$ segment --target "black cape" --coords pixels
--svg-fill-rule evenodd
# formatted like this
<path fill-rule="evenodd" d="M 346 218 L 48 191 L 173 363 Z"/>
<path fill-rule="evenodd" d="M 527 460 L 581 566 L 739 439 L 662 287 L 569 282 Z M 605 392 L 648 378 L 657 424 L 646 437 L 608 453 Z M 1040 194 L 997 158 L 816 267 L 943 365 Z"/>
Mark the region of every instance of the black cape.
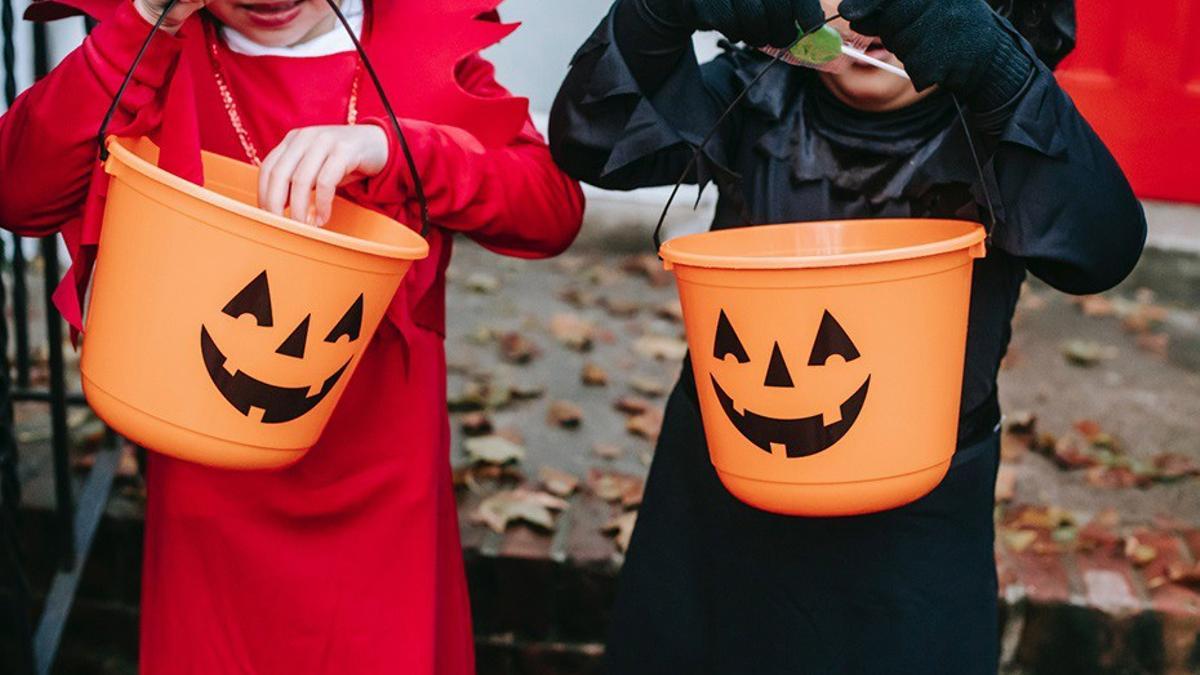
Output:
<path fill-rule="evenodd" d="M 1145 216 L 1117 164 L 1040 62 L 1022 93 L 1011 103 L 998 130 L 980 115 L 967 117 L 986 161 L 985 176 L 997 215 L 988 257 L 975 263 L 960 423 L 960 454 L 946 479 L 932 494 L 898 510 L 851 518 L 798 518 L 769 514 L 743 504 L 724 490 L 709 460 L 689 364 L 672 393 L 638 521 L 624 567 L 608 645 L 607 668 L 614 675 L 666 674 L 995 673 L 998 661 L 997 586 L 993 553 L 993 489 L 998 458 L 996 376 L 1011 334 L 1010 323 L 1027 270 L 1059 289 L 1074 293 L 1100 292 L 1123 280 L 1139 258 L 1145 236 Z M 982 191 L 959 118 L 948 95 L 936 94 L 905 110 L 883 114 L 858 113 L 835 100 L 812 71 L 780 65 L 768 72 L 710 141 L 691 181 L 718 185 L 719 199 L 713 228 L 802 220 L 884 217 L 952 217 L 985 222 Z M 644 95 L 616 43 L 610 15 L 579 50 L 551 114 L 551 148 L 560 166 L 584 181 L 613 190 L 673 184 L 721 111 L 769 61 L 755 51 L 734 49 L 701 66 L 689 49 L 653 95 Z"/>

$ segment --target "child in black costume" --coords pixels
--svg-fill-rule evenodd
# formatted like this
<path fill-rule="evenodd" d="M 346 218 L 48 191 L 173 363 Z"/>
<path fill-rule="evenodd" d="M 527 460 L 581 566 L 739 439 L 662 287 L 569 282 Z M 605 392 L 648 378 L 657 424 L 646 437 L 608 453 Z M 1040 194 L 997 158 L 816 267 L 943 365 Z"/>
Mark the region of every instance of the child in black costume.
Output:
<path fill-rule="evenodd" d="M 551 115 L 551 145 L 557 162 L 576 178 L 613 190 L 674 183 L 721 112 L 770 60 L 753 48 L 730 49 L 709 63 L 698 65 L 689 40 L 694 29 L 715 29 L 750 45 L 788 46 L 802 27 L 840 11 L 838 30 L 876 37 L 870 53 L 905 66 L 913 82 L 864 66 L 833 75 L 778 64 L 752 89 L 705 147 L 691 181 L 716 183 L 721 193 L 713 228 L 824 219 L 888 217 L 945 217 L 990 222 L 954 98 L 960 100 L 983 160 L 997 218 L 988 255 L 975 266 L 957 453 L 947 478 L 928 496 L 894 511 L 848 518 L 797 518 L 770 514 L 740 503 L 722 487 L 708 458 L 690 365 L 686 364 L 669 402 L 641 513 L 623 571 L 607 656 L 612 675 L 714 674 L 995 674 L 998 662 L 997 585 L 993 553 L 993 490 L 998 458 L 997 371 L 1011 335 L 1010 321 L 1027 271 L 1065 293 L 1098 293 L 1121 281 L 1137 262 L 1145 239 L 1145 216 L 1117 164 L 1056 83 L 1050 70 L 1073 46 L 1073 10 L 1068 1 L 996 3 L 1012 23 L 980 0 L 797 0 L 620 0 L 577 54 Z M 1036 51 L 1012 25 L 1025 27 Z"/>

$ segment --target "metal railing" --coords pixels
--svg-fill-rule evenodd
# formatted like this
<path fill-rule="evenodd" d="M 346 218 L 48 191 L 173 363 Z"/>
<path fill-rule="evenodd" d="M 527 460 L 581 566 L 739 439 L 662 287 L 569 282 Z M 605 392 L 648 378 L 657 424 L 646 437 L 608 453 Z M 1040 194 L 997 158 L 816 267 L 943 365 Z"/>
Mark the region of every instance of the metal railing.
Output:
<path fill-rule="evenodd" d="M 13 237 L 12 250 L 8 252 L 0 239 L 0 261 L 11 263 L 11 291 L 13 356 L 10 360 L 8 323 L 0 319 L 0 584 L 9 587 L 9 620 L 16 634 L 17 664 L 0 664 L 0 671 L 23 675 L 47 675 L 53 666 L 87 558 L 110 493 L 118 462 L 120 441 L 113 433 L 107 433 L 93 465 L 77 492 L 73 488 L 69 450 L 68 412 L 70 407 L 87 405 L 80 393 L 67 391 L 63 322 L 50 298 L 61 276 L 58 236 L 43 237 L 38 246 L 42 264 L 41 300 L 45 318 L 45 345 L 49 378 L 44 388 L 33 386 L 30 335 L 31 312 L 29 275 L 36 266 L 29 264 L 21 237 Z M 13 408 L 15 402 L 34 402 L 49 406 L 55 513 L 53 520 L 56 568 L 37 615 L 35 593 L 30 583 L 21 546 L 21 488 Z M 15 35 L 16 27 L 12 0 L 0 0 L 0 23 L 4 77 L 3 95 L 10 106 L 17 95 Z M 43 77 L 51 67 L 45 25 L 33 24 L 21 26 L 32 31 L 34 77 Z M 5 315 L 8 293 L 0 277 L 0 318 Z"/>

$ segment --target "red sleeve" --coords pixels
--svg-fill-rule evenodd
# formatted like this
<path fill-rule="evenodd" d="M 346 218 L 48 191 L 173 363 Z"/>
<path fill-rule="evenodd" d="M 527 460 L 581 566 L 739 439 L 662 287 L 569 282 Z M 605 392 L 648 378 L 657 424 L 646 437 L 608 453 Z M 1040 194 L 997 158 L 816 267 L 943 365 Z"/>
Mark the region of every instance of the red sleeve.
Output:
<path fill-rule="evenodd" d="M 552 256 L 565 250 L 575 238 L 581 224 L 584 202 L 580 185 L 557 168 L 542 137 L 528 118 L 525 127 L 509 146 L 487 149 L 470 134 L 460 128 L 413 120 L 400 121 L 424 185 L 433 225 L 461 232 L 499 254 L 530 258 Z M 390 145 L 389 163 L 385 170 L 365 183 L 362 198 L 371 203 L 401 207 L 406 214 L 417 214 L 408 168 L 390 123 L 382 119 L 370 119 L 388 134 Z M 495 80 L 493 65 L 476 55 L 461 63 L 458 73 L 460 83 L 470 93 L 483 98 L 509 95 Z"/>
<path fill-rule="evenodd" d="M 42 236 L 56 232 L 66 222 L 80 214 L 97 156 L 96 134 L 101 120 L 151 26 L 134 9 L 131 2 L 122 2 L 111 18 L 98 25 L 86 40 L 46 77 L 24 92 L 0 119 L 0 225 L 21 235 Z M 161 106 L 157 94 L 167 80 L 181 50 L 180 39 L 164 34 L 156 36 L 122 99 L 122 103 L 110 128 L 115 131 L 158 117 Z"/>

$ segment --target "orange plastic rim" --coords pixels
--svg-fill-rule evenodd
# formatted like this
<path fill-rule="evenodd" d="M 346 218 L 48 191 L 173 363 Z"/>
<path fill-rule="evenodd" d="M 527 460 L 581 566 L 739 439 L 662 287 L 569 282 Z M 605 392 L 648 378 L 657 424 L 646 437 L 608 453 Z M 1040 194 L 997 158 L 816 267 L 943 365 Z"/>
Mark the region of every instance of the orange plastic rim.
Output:
<path fill-rule="evenodd" d="M 84 333 L 81 367 L 84 392 L 98 415 L 121 434 L 150 449 L 182 459 L 225 468 L 275 468 L 298 460 L 316 443 L 410 265 L 428 254 L 427 243 L 413 230 L 381 214 L 337 198 L 329 225 L 318 229 L 256 208 L 257 168 L 210 152 L 202 155 L 206 185 L 200 187 L 156 167 L 158 149 L 147 139 L 110 138 L 106 170 L 111 176 Z"/>
<path fill-rule="evenodd" d="M 710 457 L 724 486 L 735 496 L 753 506 L 781 514 L 815 516 L 855 515 L 894 508 L 926 495 L 944 478 L 956 445 L 973 261 L 984 254 L 984 228 L 973 222 L 924 219 L 885 219 L 799 223 L 716 231 L 676 238 L 664 244 L 659 254 L 676 275 Z"/>

